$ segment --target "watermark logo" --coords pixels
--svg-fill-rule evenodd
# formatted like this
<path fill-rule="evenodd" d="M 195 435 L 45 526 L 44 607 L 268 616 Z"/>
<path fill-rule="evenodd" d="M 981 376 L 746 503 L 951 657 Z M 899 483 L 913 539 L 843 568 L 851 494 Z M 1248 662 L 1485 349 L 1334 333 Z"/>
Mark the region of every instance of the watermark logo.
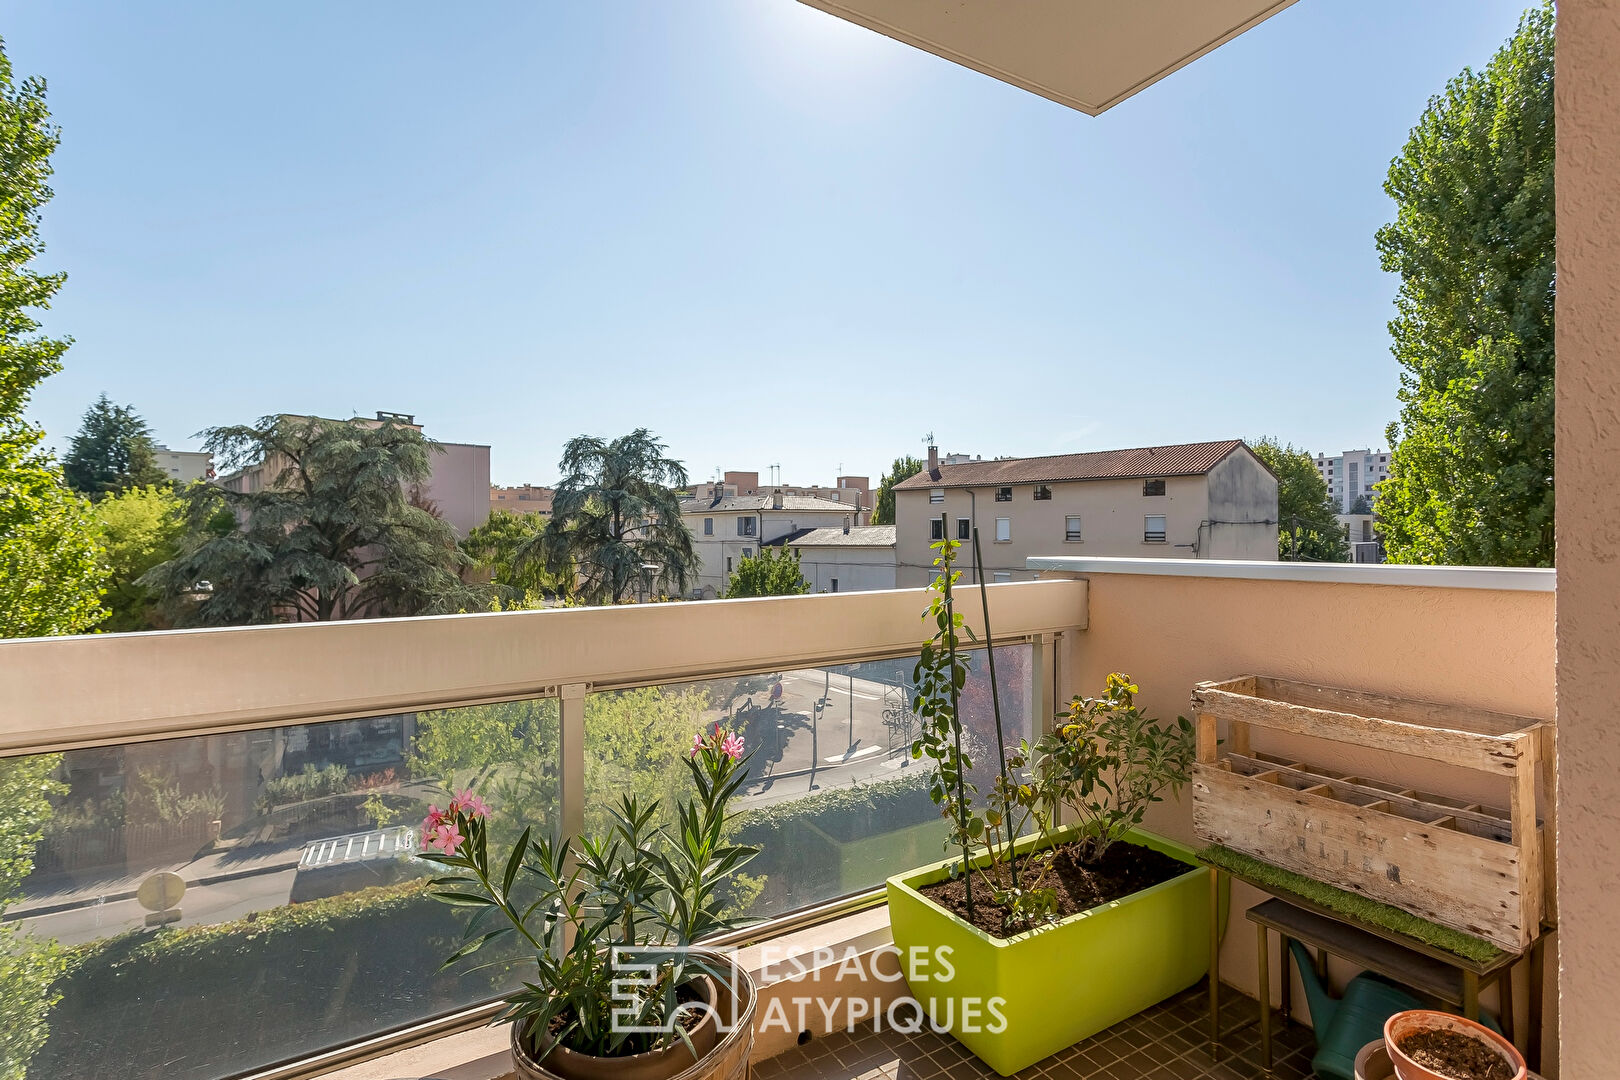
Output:
<path fill-rule="evenodd" d="M 756 1018 L 757 1031 L 794 1034 L 814 1028 L 832 1032 L 869 1022 L 877 1029 L 913 1035 L 922 1031 L 1000 1034 L 1006 1030 L 1005 998 L 960 992 L 951 946 L 900 948 L 889 945 L 865 953 L 853 947 L 793 953 L 769 945 L 759 949 L 759 966 L 769 986 Z M 614 1032 L 668 1034 L 678 1024 L 690 1029 L 705 1012 L 713 1016 L 722 1035 L 735 1027 L 737 1010 L 727 1006 L 742 999 L 737 968 L 709 950 L 674 947 L 620 946 L 611 951 Z M 666 1017 L 662 1009 L 647 1007 L 653 996 L 663 993 L 676 967 L 682 976 L 708 975 L 716 990 L 715 1001 L 684 1001 Z"/>

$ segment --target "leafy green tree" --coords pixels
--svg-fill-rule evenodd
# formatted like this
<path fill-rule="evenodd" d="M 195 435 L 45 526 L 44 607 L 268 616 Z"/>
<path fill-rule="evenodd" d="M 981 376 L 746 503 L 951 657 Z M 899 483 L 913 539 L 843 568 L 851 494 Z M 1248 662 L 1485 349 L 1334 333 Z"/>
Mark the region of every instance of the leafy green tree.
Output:
<path fill-rule="evenodd" d="M 1348 544 L 1326 484 L 1307 452 L 1268 437 L 1251 443 L 1251 448 L 1278 478 L 1279 559 L 1295 561 L 1345 562 L 1349 557 Z"/>
<path fill-rule="evenodd" d="M 15 922 L 0 924 L 0 1080 L 24 1080 L 29 1062 L 48 1036 L 47 1015 L 60 996 L 51 987 L 66 969 L 65 957 L 54 941 L 44 941 L 21 932 Z M 0 759 L 0 911 L 18 899 L 22 883 L 32 871 L 34 851 L 52 814 L 51 797 L 65 794 L 68 787 L 54 778 L 62 760 L 58 753 Z"/>
<path fill-rule="evenodd" d="M 66 275 L 38 273 L 33 264 L 44 248 L 39 233 L 41 210 L 52 194 L 48 181 L 58 136 L 45 103 L 45 83 L 35 76 L 17 82 L 0 41 L 0 638 L 68 634 L 86 630 L 100 615 L 99 595 L 103 575 L 96 532 L 84 502 L 64 486 L 58 465 L 38 448 L 42 433 L 22 420 L 23 410 L 36 384 L 59 369 L 69 341 L 42 335 L 34 311 L 47 308 Z"/>
<path fill-rule="evenodd" d="M 450 526 L 421 503 L 420 488 L 430 479 L 430 456 L 437 448 L 416 429 L 391 423 L 376 425 L 292 416 L 267 416 L 254 425 L 218 428 L 205 432 L 205 445 L 230 469 L 262 465 L 267 482 L 243 493 L 214 485 L 194 485 L 186 491 L 188 531 L 177 556 L 153 568 L 139 580 L 176 604 L 180 625 L 234 625 L 432 614 L 484 609 L 489 590 L 463 582 L 459 575 L 468 563 Z"/>
<path fill-rule="evenodd" d="M 742 558 L 726 589 L 728 598 L 801 595 L 810 592 L 811 584 L 803 578 L 799 556 L 785 547 L 763 547 L 756 556 Z"/>
<path fill-rule="evenodd" d="M 522 514 L 495 508 L 485 523 L 472 529 L 461 542 L 461 548 L 470 561 L 470 569 L 500 591 L 502 601 L 521 601 L 551 593 L 566 592 L 569 574 L 549 572 L 541 559 L 529 559 L 520 564 L 518 555 L 526 546 L 536 543 L 545 531 L 547 519 L 539 514 Z"/>
<path fill-rule="evenodd" d="M 895 485 L 913 476 L 927 468 L 927 461 L 915 457 L 905 456 L 895 459 L 889 470 L 881 477 L 871 521 L 872 525 L 891 525 L 895 523 L 895 497 L 893 491 Z"/>
<path fill-rule="evenodd" d="M 1400 418 L 1389 427 L 1391 476 L 1379 486 L 1375 503 L 1390 561 L 1437 564 L 1551 566 L 1554 558 L 1554 14 L 1545 0 L 1525 13 L 1516 32 L 1480 73 L 1466 69 L 1432 99 L 1391 168 L 1384 188 L 1397 204 L 1397 218 L 1376 234 L 1383 268 L 1401 275 L 1396 318 L 1390 323 L 1394 353 L 1403 367 Z"/>
<path fill-rule="evenodd" d="M 161 486 L 135 487 L 107 496 L 94 506 L 94 516 L 100 527 L 106 564 L 110 572 L 105 605 L 109 613 L 99 628 L 113 633 L 165 628 L 170 624 L 160 610 L 158 594 L 139 580 L 154 567 L 177 556 L 185 529 L 185 504 L 168 483 Z"/>
<path fill-rule="evenodd" d="M 157 465 L 154 444 L 147 424 L 131 406 L 113 404 L 104 392 L 85 412 L 79 432 L 74 436 L 63 464 L 64 475 L 69 487 L 94 499 L 131 488 L 167 484 L 167 477 Z"/>
<path fill-rule="evenodd" d="M 79 633 L 91 628 L 103 614 L 99 599 L 106 574 L 96 528 L 87 503 L 64 486 L 52 459 L 33 448 L 38 434 L 13 424 L 9 430 L 0 430 L 0 638 L 32 637 Z"/>
<path fill-rule="evenodd" d="M 687 474 L 681 463 L 665 456 L 666 446 L 643 427 L 612 440 L 580 435 L 567 443 L 559 466 L 564 475 L 554 491 L 552 518 L 542 535 L 518 548 L 516 562 L 521 569 L 535 564 L 554 574 L 574 573 L 578 597 L 591 604 L 617 604 L 631 598 L 639 587 L 665 594 L 683 594 L 697 574 L 698 561 L 688 529 L 682 519 L 677 491 L 687 485 Z"/>

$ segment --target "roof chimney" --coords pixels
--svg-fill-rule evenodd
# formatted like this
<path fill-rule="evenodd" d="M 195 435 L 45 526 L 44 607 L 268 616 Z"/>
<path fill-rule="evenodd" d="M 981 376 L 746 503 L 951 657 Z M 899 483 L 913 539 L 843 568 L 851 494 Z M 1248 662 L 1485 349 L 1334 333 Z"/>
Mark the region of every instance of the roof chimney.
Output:
<path fill-rule="evenodd" d="M 772 501 L 772 508 L 775 510 L 782 510 L 784 501 L 782 489 L 779 487 L 773 490 Z"/>
<path fill-rule="evenodd" d="M 939 475 L 939 454 L 937 445 L 930 443 L 927 449 L 928 457 L 928 470 L 931 478 L 938 479 Z"/>

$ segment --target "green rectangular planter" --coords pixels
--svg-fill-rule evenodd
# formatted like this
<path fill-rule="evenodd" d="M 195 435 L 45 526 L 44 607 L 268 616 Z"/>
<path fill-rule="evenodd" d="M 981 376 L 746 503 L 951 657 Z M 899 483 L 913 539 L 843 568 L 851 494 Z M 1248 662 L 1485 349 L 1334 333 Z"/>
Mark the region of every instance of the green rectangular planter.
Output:
<path fill-rule="evenodd" d="M 1007 1076 L 1191 986 L 1207 972 L 1209 950 L 1208 869 L 1198 864 L 1191 848 L 1143 831 L 1132 831 L 1127 839 L 1189 864 L 1188 872 L 1141 892 L 1004 940 L 992 937 L 923 897 L 917 889 L 946 879 L 951 859 L 887 879 L 887 894 L 891 928 L 913 996 L 924 1005 L 937 1030 L 947 1030 L 997 1073 Z M 945 974 L 945 963 L 929 963 L 947 946 L 950 980 L 927 977 Z M 1057 843 L 1072 838 L 1077 830 L 1072 826 L 1053 835 Z M 1039 838 L 1032 835 L 1017 842 L 1019 852 L 1033 847 Z M 1000 1024 L 991 999 L 1000 999 Z"/>

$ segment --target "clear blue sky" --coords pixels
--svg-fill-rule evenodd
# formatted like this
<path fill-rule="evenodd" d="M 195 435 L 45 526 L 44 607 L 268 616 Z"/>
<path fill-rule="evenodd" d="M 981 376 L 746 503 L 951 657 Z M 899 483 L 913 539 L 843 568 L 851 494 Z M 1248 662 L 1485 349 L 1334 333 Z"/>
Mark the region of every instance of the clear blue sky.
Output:
<path fill-rule="evenodd" d="M 1386 335 L 1395 281 L 1379 270 L 1372 234 L 1391 215 L 1382 176 L 1429 96 L 1464 65 L 1481 65 L 1512 30 L 1525 0 L 1307 0 L 1095 119 L 784 0 L 575 3 L 51 3 L 7 6 L 0 27 L 18 72 L 45 75 L 63 136 L 46 224 L 46 265 L 70 273 L 47 327 L 76 338 L 65 368 L 37 393 L 31 415 L 61 447 L 97 392 L 134 404 L 168 445 L 190 447 L 197 430 L 273 412 L 414 412 L 440 440 L 490 443 L 496 482 L 550 482 L 566 438 L 652 427 L 695 476 L 780 463 L 789 482 L 828 482 L 837 468 L 874 475 L 933 430 L 947 451 L 1024 455 L 1270 433 L 1318 451 L 1381 444 L 1399 380 Z"/>

